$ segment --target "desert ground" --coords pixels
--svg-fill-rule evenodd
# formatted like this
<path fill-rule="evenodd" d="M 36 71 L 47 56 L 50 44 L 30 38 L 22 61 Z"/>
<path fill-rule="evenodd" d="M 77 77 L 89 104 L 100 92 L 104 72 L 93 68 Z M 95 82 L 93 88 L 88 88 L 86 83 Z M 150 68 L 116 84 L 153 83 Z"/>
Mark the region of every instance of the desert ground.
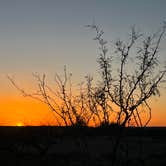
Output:
<path fill-rule="evenodd" d="M 26 166 L 54 165 L 57 166 L 87 166 L 91 165 L 100 166 L 104 166 L 111 165 L 113 159 L 115 159 L 114 166 L 128 166 L 132 165 L 137 166 L 166 166 L 166 128 L 162 127 L 133 128 L 128 128 L 120 129 L 115 127 L 113 128 L 95 128 L 83 127 L 79 128 L 65 127 L 46 127 L 0 127 L 0 165 L 9 166 L 7 165 Z"/>

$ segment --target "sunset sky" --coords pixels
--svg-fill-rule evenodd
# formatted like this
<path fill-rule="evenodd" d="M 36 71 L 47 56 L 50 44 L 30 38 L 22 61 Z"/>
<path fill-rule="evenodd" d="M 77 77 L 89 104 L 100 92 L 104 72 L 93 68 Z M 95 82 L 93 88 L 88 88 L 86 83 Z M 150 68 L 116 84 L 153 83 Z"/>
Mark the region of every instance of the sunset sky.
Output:
<path fill-rule="evenodd" d="M 131 25 L 135 24 L 138 29 L 148 34 L 157 31 L 161 25 L 162 21 L 166 20 L 166 0 L 0 0 L 0 84 L 0 125 L 20 125 L 20 123 L 27 125 L 40 125 L 52 123 L 53 119 L 52 115 L 46 106 L 31 99 L 25 98 L 12 86 L 6 76 L 9 75 L 13 77 L 22 88 L 29 90 L 34 88 L 35 83 L 32 76 L 32 72 L 46 73 L 49 80 L 54 80 L 54 76 L 55 72 L 62 73 L 64 64 L 73 74 L 73 80 L 76 84 L 82 81 L 87 73 L 94 75 L 98 72 L 98 64 L 95 62 L 98 55 L 98 47 L 93 39 L 94 34 L 84 26 L 90 24 L 95 20 L 96 23 L 102 26 L 105 33 L 105 37 L 110 43 L 120 38 L 125 39 L 130 29 Z M 152 108 L 152 120 L 149 125 L 154 126 L 166 126 L 166 90 L 162 89 L 161 96 L 150 101 Z M 160 53 L 162 61 L 166 60 L 166 34 L 160 46 Z"/>

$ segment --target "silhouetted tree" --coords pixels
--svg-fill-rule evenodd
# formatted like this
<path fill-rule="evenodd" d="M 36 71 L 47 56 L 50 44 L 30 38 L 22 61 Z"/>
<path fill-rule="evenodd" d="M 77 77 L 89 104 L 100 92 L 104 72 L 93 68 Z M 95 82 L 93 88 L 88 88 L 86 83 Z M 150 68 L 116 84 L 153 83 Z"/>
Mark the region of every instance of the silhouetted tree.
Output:
<path fill-rule="evenodd" d="M 155 34 L 144 37 L 144 35 L 136 31 L 134 25 L 131 29 L 129 41 L 125 42 L 126 41 L 119 40 L 115 42 L 115 48 L 112 54 L 108 56 L 108 52 L 107 41 L 103 37 L 104 32 L 100 27 L 94 24 L 86 26 L 97 32 L 94 39 L 98 42 L 100 53 L 98 58 L 98 62 L 100 69 L 101 80 L 99 84 L 96 88 L 94 96 L 95 100 L 101 108 L 100 112 L 103 112 L 104 116 L 103 115 L 104 119 L 103 123 L 110 123 L 110 119 L 119 125 L 126 126 L 126 125 L 134 122 L 138 126 L 146 126 L 149 122 L 151 118 L 151 109 L 147 101 L 153 96 L 160 95 L 160 86 L 164 79 L 166 73 L 166 69 L 164 66 L 162 67 L 159 61 L 159 46 L 166 29 L 166 22 L 164 22 L 162 28 Z M 145 116 L 145 113 L 148 113 L 148 117 L 143 124 L 143 121 L 141 115 Z"/>
<path fill-rule="evenodd" d="M 159 57 L 159 46 L 166 29 L 166 25 L 165 21 L 160 31 L 152 35 L 146 37 L 142 34 L 136 31 L 134 25 L 131 29 L 129 41 L 126 42 L 121 40 L 115 41 L 115 47 L 110 55 L 108 55 L 107 41 L 104 40 L 103 36 L 104 32 L 100 27 L 94 24 L 86 26 L 96 31 L 95 39 L 98 43 L 100 52 L 97 62 L 99 63 L 101 79 L 99 84 L 95 85 L 92 77 L 88 74 L 85 78 L 87 83 L 81 84 L 79 93 L 73 92 L 71 80 L 72 74 L 67 74 L 66 67 L 64 69 L 64 76 L 63 78 L 56 74 L 55 79 L 56 86 L 54 90 L 48 86 L 46 82 L 46 76 L 44 73 L 42 76 L 37 73 L 33 74 L 37 81 L 38 88 L 36 92 L 30 94 L 20 88 L 10 76 L 7 77 L 13 85 L 24 95 L 40 101 L 47 105 L 54 114 L 56 120 L 59 125 L 82 126 L 87 126 L 92 120 L 96 125 L 107 126 L 112 124 L 115 126 L 125 126 L 133 124 L 139 126 L 146 126 L 149 122 L 151 118 L 151 109 L 148 103 L 148 101 L 152 96 L 160 94 L 160 86 L 164 79 L 166 72 L 165 66 L 160 66 Z M 143 122 L 142 118 L 146 113 L 148 116 L 144 123 Z"/>
<path fill-rule="evenodd" d="M 66 69 L 66 67 L 64 67 L 64 76 L 62 79 L 57 73 L 55 76 L 55 81 L 56 85 L 54 90 L 49 86 L 48 85 L 46 81 L 46 76 L 45 74 L 41 75 L 37 73 L 33 73 L 33 77 L 35 78 L 37 82 L 38 88 L 35 92 L 31 93 L 26 91 L 18 86 L 15 81 L 15 80 L 8 76 L 8 78 L 10 81 L 24 97 L 30 97 L 43 103 L 47 105 L 55 117 L 56 123 L 54 124 L 62 126 L 64 125 L 67 126 L 85 126 L 87 125 L 85 112 L 83 108 L 84 106 L 84 100 L 81 96 L 81 92 L 80 90 L 80 95 L 73 95 L 71 81 L 72 74 L 70 73 L 68 76 Z M 82 109 L 78 108 L 82 105 L 83 104 Z"/>
<path fill-rule="evenodd" d="M 144 35 L 136 31 L 134 25 L 131 29 L 129 41 L 125 42 L 126 41 L 119 40 L 114 43 L 115 48 L 113 48 L 111 53 L 108 52 L 108 46 L 107 42 L 103 37 L 104 31 L 98 26 L 94 24 L 90 25 L 87 25 L 87 27 L 95 31 L 95 36 L 94 40 L 96 40 L 99 46 L 100 53 L 97 61 L 99 65 L 100 69 L 100 73 L 101 79 L 98 85 L 94 88 L 93 93 L 93 99 L 96 103 L 97 113 L 100 117 L 100 125 L 105 126 L 109 126 L 113 123 L 113 126 L 125 126 L 133 124 L 137 126 L 144 127 L 148 124 L 151 119 L 151 108 L 148 103 L 149 99 L 153 96 L 160 95 L 160 87 L 162 82 L 165 82 L 164 78 L 166 74 L 166 67 L 164 66 L 162 67 L 159 60 L 159 48 L 161 40 L 164 35 L 166 28 L 166 22 L 164 22 L 162 28 L 155 34 L 144 37 Z M 119 161 L 123 160 L 120 156 L 121 149 L 120 145 L 124 136 L 123 131 L 123 127 L 119 127 L 117 131 L 117 136 L 112 138 L 114 143 L 111 148 L 112 152 L 110 156 L 112 166 L 117 165 Z M 128 157 L 124 157 L 125 162 L 128 164 Z M 126 148 L 125 152 L 128 156 L 128 150 L 130 149 Z M 144 116 L 148 116 L 146 120 Z"/>

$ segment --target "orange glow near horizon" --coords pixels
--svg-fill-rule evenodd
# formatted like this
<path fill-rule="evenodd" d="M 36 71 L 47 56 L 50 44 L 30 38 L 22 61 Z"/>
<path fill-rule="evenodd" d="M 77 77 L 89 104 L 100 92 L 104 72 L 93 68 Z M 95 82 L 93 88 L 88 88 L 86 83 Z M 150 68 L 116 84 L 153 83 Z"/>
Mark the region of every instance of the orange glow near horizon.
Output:
<path fill-rule="evenodd" d="M 51 125 L 55 124 L 53 115 L 50 111 L 47 106 L 37 101 L 33 100 L 29 98 L 20 97 L 16 96 L 10 96 L 8 97 L 0 97 L 0 115 L 1 113 L 0 120 L 0 125 L 5 126 L 30 126 Z"/>
<path fill-rule="evenodd" d="M 54 117 L 53 114 L 46 105 L 33 99 L 24 97 L 17 95 L 17 96 L 12 95 L 10 96 L 0 96 L 0 115 L 1 113 L 0 120 L 0 125 L 3 126 L 41 126 L 48 125 L 46 126 L 53 125 L 57 125 Z M 158 100 L 158 102 L 153 101 L 152 106 L 152 120 L 150 121 L 149 126 L 166 126 L 165 116 L 166 114 L 163 110 L 164 110 L 164 100 L 162 101 Z"/>

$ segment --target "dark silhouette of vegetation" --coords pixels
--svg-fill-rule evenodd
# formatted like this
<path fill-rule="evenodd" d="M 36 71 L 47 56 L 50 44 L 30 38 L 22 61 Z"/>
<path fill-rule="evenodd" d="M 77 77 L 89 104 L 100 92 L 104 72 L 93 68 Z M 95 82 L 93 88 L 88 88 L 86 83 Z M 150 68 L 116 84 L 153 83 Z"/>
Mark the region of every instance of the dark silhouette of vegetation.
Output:
<path fill-rule="evenodd" d="M 54 90 L 47 85 L 46 80 L 46 76 L 44 73 L 41 77 L 39 73 L 34 73 L 33 75 L 37 82 L 38 86 L 38 87 L 37 91 L 31 94 L 26 92 L 26 91 L 19 87 L 12 78 L 8 76 L 8 78 L 15 87 L 22 93 L 24 97 L 30 97 L 43 103 L 47 105 L 52 112 L 54 113 L 56 122 L 55 124 L 57 124 L 60 126 L 64 126 L 62 125 L 69 126 L 86 126 L 87 124 L 85 117 L 86 117 L 86 113 L 83 109 L 84 100 L 82 97 L 83 95 L 74 96 L 72 91 L 71 80 L 71 74 L 67 75 L 66 68 L 65 66 L 64 69 L 64 77 L 63 81 L 62 79 L 57 73 L 55 77 L 56 86 L 57 86 L 55 90 Z"/>
<path fill-rule="evenodd" d="M 38 88 L 36 92 L 32 93 L 27 92 L 18 86 L 10 76 L 7 77 L 13 85 L 26 97 L 30 97 L 39 101 L 47 105 L 54 114 L 56 120 L 55 124 L 62 126 L 87 126 L 92 123 L 98 126 L 136 126 L 145 127 L 151 119 L 151 109 L 148 100 L 153 96 L 160 95 L 160 85 L 165 81 L 164 79 L 166 72 L 165 67 L 160 65 L 159 58 L 159 47 L 165 32 L 166 26 L 165 21 L 159 32 L 146 36 L 141 33 L 137 32 L 134 26 L 131 29 L 128 41 L 117 40 L 110 54 L 108 51 L 107 42 L 103 36 L 104 32 L 100 27 L 94 24 L 85 26 L 94 30 L 96 34 L 94 40 L 98 42 L 100 53 L 97 61 L 100 68 L 100 74 L 101 78 L 98 85 L 89 74 L 85 78 L 86 82 L 80 85 L 80 92 L 73 92 L 72 81 L 72 74 L 67 72 L 66 67 L 64 67 L 64 74 L 63 78 L 56 74 L 55 78 L 56 86 L 53 90 L 47 83 L 45 74 L 41 75 L 35 72 L 33 75 L 37 82 Z"/>
<path fill-rule="evenodd" d="M 101 108 L 100 112 L 104 112 L 103 113 L 104 124 L 109 124 L 111 119 L 119 125 L 126 126 L 132 123 L 137 126 L 141 126 L 142 127 L 147 125 L 151 119 L 151 109 L 147 101 L 153 96 L 160 95 L 160 87 L 161 83 L 165 81 L 164 79 L 166 72 L 165 66 L 161 67 L 159 60 L 159 47 L 161 40 L 164 35 L 166 28 L 166 22 L 164 22 L 162 27 L 159 32 L 148 36 L 144 36 L 144 35 L 136 31 L 135 25 L 131 29 L 129 41 L 125 42 L 126 41 L 119 40 L 115 42 L 115 48 L 112 54 L 108 55 L 107 41 L 104 40 L 103 35 L 104 33 L 102 29 L 98 26 L 94 24 L 86 26 L 96 31 L 96 35 L 94 39 L 98 42 L 100 53 L 98 59 L 98 63 L 100 67 L 101 80 L 99 85 L 94 93 L 94 97 L 96 102 Z M 145 114 L 147 114 L 147 119 L 143 122 L 141 115 L 145 117 Z M 113 109 L 114 104 L 118 109 Z M 113 118 L 109 118 L 112 116 Z"/>
<path fill-rule="evenodd" d="M 128 153 L 129 149 L 126 145 L 128 145 L 128 141 L 124 146 L 122 143 L 124 142 L 124 131 L 123 126 L 130 126 L 132 125 L 140 127 L 146 127 L 151 119 L 151 109 L 148 103 L 149 99 L 156 95 L 160 95 L 159 89 L 162 82 L 164 82 L 164 78 L 166 73 L 166 68 L 159 66 L 159 47 L 161 40 L 164 35 L 166 28 L 166 24 L 165 21 L 160 31 L 152 35 L 146 37 L 142 34 L 136 31 L 134 25 L 131 29 L 129 41 L 125 42 L 126 41 L 119 40 L 115 42 L 115 48 L 113 48 L 112 53 L 108 53 L 107 41 L 103 37 L 104 31 L 98 26 L 94 24 L 90 25 L 87 25 L 87 27 L 95 31 L 96 34 L 94 40 L 96 40 L 99 46 L 100 53 L 98 58 L 98 62 L 100 69 L 101 80 L 98 86 L 94 92 L 94 96 L 96 103 L 98 103 L 101 109 L 100 110 L 103 114 L 104 121 L 100 122 L 101 126 L 109 126 L 111 120 L 114 127 L 121 126 L 120 128 L 117 128 L 118 133 L 116 137 L 112 139 L 115 143 L 112 146 L 112 152 L 110 156 L 111 160 L 111 166 L 118 165 L 129 165 L 129 158 Z M 121 152 L 125 153 L 125 159 L 119 156 Z M 146 115 L 148 117 L 145 119 Z M 126 163 L 119 163 L 124 162 Z"/>

